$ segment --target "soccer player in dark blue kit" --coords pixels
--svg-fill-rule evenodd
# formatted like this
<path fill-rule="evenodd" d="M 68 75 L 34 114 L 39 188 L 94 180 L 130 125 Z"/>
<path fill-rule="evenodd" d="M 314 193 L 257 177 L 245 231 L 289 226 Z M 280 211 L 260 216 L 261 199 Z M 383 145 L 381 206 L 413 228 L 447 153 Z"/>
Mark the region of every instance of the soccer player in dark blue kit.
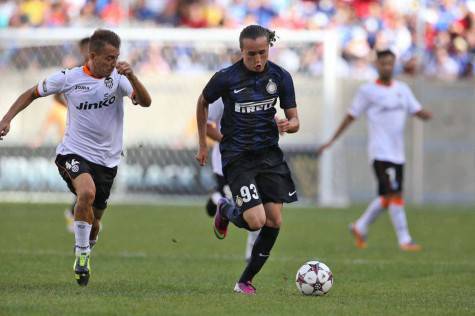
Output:
<path fill-rule="evenodd" d="M 224 110 L 221 122 L 221 132 L 223 136 L 220 146 L 224 176 L 232 191 L 234 202 L 223 198 L 219 201 L 214 222 L 214 230 L 217 238 L 222 239 L 226 236 L 228 224 L 232 222 L 238 227 L 252 231 L 262 229 L 253 247 L 251 258 L 234 288 L 235 293 L 255 294 L 256 290 L 252 283 L 252 279 L 264 265 L 277 238 L 282 221 L 282 204 L 297 201 L 297 195 L 290 171 L 281 150 L 278 145 L 279 133 L 295 133 L 300 129 L 292 78 L 286 70 L 268 60 L 269 49 L 275 41 L 275 33 L 258 25 L 250 25 L 243 29 L 239 37 L 242 59 L 231 66 L 217 72 L 210 80 L 197 101 L 197 118 L 199 137 L 199 148 L 196 158 L 202 166 L 206 164 L 208 152 L 206 144 L 206 128 L 208 105 L 221 97 L 224 104 Z M 277 99 L 287 118 L 275 120 Z"/>

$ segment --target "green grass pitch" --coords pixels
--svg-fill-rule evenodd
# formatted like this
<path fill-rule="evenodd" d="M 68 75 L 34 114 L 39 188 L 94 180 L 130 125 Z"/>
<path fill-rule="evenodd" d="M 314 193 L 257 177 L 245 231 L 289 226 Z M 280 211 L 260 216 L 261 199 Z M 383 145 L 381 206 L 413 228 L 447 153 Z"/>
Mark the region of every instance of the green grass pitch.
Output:
<path fill-rule="evenodd" d="M 62 205 L 34 204 L 0 204 L 0 315 L 264 315 L 475 315 L 475 207 L 408 207 L 408 217 L 412 235 L 425 247 L 421 253 L 402 253 L 397 247 L 395 235 L 386 213 L 371 227 L 368 250 L 356 250 L 346 226 L 363 211 L 364 206 L 356 206 L 346 209 L 288 208 L 284 210 L 284 224 L 270 259 L 255 279 L 257 296 L 249 297 L 233 294 L 232 289 L 244 266 L 245 232 L 232 227 L 225 241 L 217 240 L 211 231 L 212 220 L 206 216 L 203 206 L 137 206 L 111 205 L 104 216 L 104 228 L 91 258 L 92 270 L 91 280 L 86 288 L 79 288 L 73 277 L 73 235 L 66 232 Z M 335 282 L 329 294 L 323 297 L 305 297 L 298 293 L 294 281 L 295 274 L 300 265 L 311 259 L 317 259 L 326 263 L 333 271 Z"/>

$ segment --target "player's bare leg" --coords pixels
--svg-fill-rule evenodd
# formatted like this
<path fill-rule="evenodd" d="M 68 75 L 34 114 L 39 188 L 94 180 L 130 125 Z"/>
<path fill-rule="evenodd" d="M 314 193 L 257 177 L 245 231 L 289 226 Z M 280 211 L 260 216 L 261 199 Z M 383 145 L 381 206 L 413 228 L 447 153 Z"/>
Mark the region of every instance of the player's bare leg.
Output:
<path fill-rule="evenodd" d="M 92 205 L 95 198 L 96 189 L 91 175 L 87 173 L 81 174 L 73 180 L 73 185 L 75 189 L 77 197 L 77 200 L 75 208 L 75 219 L 74 223 L 75 239 L 75 248 L 76 258 L 74 265 L 75 277 L 79 285 L 86 286 L 88 282 L 90 273 L 90 264 L 89 260 L 90 254 L 90 246 L 89 241 L 94 217 Z"/>
<path fill-rule="evenodd" d="M 267 219 L 266 217 L 266 213 L 265 208 L 263 204 L 258 205 L 244 211 L 243 216 L 243 218 L 247 224 L 249 230 L 253 231 L 261 229 L 265 224 Z"/>
<path fill-rule="evenodd" d="M 215 234 L 218 239 L 224 239 L 226 235 L 229 222 L 234 223 L 237 227 L 246 229 L 252 231 L 259 230 L 265 223 L 266 217 L 264 208 L 262 204 L 252 207 L 242 212 L 233 202 L 226 198 L 221 198 L 218 202 L 216 214 L 215 213 L 214 230 Z"/>
<path fill-rule="evenodd" d="M 266 221 L 265 226 L 276 228 L 280 228 L 280 227 L 282 223 L 282 210 L 283 204 L 281 203 L 274 203 L 270 202 L 272 203 L 267 203 L 264 205 L 266 216 Z"/>
<path fill-rule="evenodd" d="M 95 245 L 96 244 L 98 239 L 98 235 L 101 229 L 101 220 L 104 213 L 105 209 L 101 209 L 95 208 L 93 207 L 94 218 L 93 221 L 90 235 L 89 240 L 91 250 Z"/>

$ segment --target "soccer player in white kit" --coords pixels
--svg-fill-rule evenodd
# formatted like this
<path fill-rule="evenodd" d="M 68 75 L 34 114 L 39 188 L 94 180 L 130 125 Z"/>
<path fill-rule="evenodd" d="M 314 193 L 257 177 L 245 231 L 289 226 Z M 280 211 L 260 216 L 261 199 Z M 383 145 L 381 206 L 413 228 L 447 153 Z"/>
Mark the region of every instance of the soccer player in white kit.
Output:
<path fill-rule="evenodd" d="M 355 239 L 355 245 L 359 248 L 367 248 L 368 227 L 384 209 L 388 209 L 398 240 L 400 249 L 404 251 L 421 251 L 421 246 L 414 242 L 409 232 L 404 206 L 403 191 L 403 172 L 405 160 L 404 145 L 404 128 L 407 115 L 411 115 L 425 121 L 431 119 L 432 113 L 423 109 L 406 84 L 392 78 L 396 55 L 390 50 L 378 51 L 376 63 L 379 77 L 375 82 L 363 84 L 359 89 L 347 114 L 331 139 L 318 150 L 319 155 L 326 149 L 330 147 L 349 125 L 361 115 L 366 114 L 368 122 L 369 142 L 368 147 L 369 159 L 373 165 L 378 184 L 378 197 L 371 202 L 366 210 L 358 220 L 350 225 L 350 229 Z"/>
<path fill-rule="evenodd" d="M 219 199 L 226 197 L 224 187 L 227 186 L 222 169 L 221 152 L 220 154 L 219 144 L 223 136 L 220 131 L 220 124 L 224 109 L 224 105 L 221 98 L 209 105 L 207 127 L 207 136 L 216 141 L 212 149 L 211 162 L 212 169 L 217 181 L 217 189 L 210 197 L 206 207 L 207 207 L 207 214 L 214 217 Z M 245 252 L 245 260 L 249 261 L 254 244 L 259 234 L 260 230 L 255 231 L 248 231 L 248 235 Z"/>
<path fill-rule="evenodd" d="M 13 118 L 32 103 L 36 98 L 54 94 L 63 93 L 67 103 L 67 126 L 62 142 L 58 145 L 56 163 L 60 174 L 77 198 L 74 214 L 75 253 L 74 274 L 79 285 L 86 286 L 90 275 L 90 259 L 91 245 L 95 245 L 101 219 L 104 212 L 122 152 L 123 140 L 123 96 L 131 97 L 133 103 L 146 107 L 150 106 L 151 100 L 149 93 L 136 76 L 129 64 L 118 60 L 120 52 L 120 37 L 112 31 L 98 29 L 90 38 L 88 62 L 83 66 L 58 71 L 40 82 L 20 95 L 0 122 L 0 139 L 7 135 Z"/>

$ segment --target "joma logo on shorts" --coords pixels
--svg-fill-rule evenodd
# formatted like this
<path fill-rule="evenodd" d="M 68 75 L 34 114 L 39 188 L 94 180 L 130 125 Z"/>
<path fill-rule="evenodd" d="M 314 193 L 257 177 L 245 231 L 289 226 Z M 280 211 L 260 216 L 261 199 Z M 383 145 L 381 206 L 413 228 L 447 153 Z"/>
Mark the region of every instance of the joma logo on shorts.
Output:
<path fill-rule="evenodd" d="M 107 98 L 98 102 L 92 103 L 87 102 L 89 101 L 83 102 L 81 102 L 78 107 L 77 105 L 76 108 L 79 110 L 87 110 L 101 108 L 104 106 L 105 107 L 107 107 L 115 102 L 116 97 L 114 96 L 111 97 L 107 99 Z"/>

